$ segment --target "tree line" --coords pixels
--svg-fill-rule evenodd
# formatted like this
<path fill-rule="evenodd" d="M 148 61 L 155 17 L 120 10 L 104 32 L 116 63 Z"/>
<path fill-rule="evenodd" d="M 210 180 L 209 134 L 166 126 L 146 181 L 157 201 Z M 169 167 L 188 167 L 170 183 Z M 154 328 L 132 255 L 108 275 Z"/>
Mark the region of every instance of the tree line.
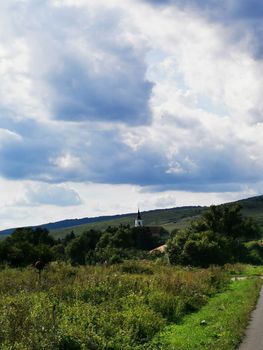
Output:
<path fill-rule="evenodd" d="M 64 260 L 69 261 L 73 264 L 117 263 L 129 258 L 140 257 L 144 257 L 145 253 L 159 245 L 164 243 L 164 237 L 167 237 L 168 232 L 161 227 L 158 236 L 153 234 L 149 227 L 131 227 L 128 225 L 121 225 L 118 227 L 109 227 L 104 231 L 99 231 L 91 229 L 83 232 L 80 236 L 76 236 L 73 231 L 62 238 L 54 239 L 47 229 L 41 228 L 19 228 L 14 231 L 12 235 L 0 241 L 0 264 L 7 264 L 14 267 L 25 266 L 33 264 L 38 260 L 48 263 L 53 260 Z"/>
<path fill-rule="evenodd" d="M 119 263 L 124 260 L 138 258 L 160 259 L 161 253 L 149 254 L 150 250 L 164 244 L 170 234 L 161 227 L 157 236 L 150 227 L 131 227 L 127 225 L 121 225 L 117 227 L 108 227 L 104 232 L 92 229 L 85 231 L 77 237 L 73 231 L 62 238 L 55 239 L 45 228 L 20 228 L 15 230 L 13 234 L 0 242 L 0 264 L 6 264 L 17 267 L 33 264 L 38 260 L 48 263 L 53 260 L 65 260 L 74 265 L 95 264 L 108 264 Z M 217 265 L 222 265 L 226 263 L 245 262 L 257 264 L 263 264 L 263 246 L 256 241 L 260 236 L 260 230 L 253 220 L 242 216 L 240 205 L 223 205 L 219 206 L 212 206 L 187 228 L 173 231 L 168 239 L 166 255 L 171 264 L 207 267 L 212 264 Z"/>

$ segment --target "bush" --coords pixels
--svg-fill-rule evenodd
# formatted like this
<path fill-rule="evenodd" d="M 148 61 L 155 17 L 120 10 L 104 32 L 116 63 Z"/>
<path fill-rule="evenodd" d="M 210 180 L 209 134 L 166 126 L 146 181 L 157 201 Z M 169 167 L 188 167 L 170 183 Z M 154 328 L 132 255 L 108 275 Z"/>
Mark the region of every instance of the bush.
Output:
<path fill-rule="evenodd" d="M 251 264 L 258 265 L 263 265 L 263 246 L 261 245 L 257 242 L 250 242 L 246 244 L 247 252 L 246 262 Z"/>
<path fill-rule="evenodd" d="M 236 239 L 211 231 L 195 232 L 191 229 L 183 231 L 179 231 L 176 236 L 172 237 L 167 243 L 167 252 L 171 263 L 174 264 L 196 266 L 207 267 L 211 265 L 223 265 L 227 263 L 243 262 L 247 262 L 247 249 L 243 243 Z"/>

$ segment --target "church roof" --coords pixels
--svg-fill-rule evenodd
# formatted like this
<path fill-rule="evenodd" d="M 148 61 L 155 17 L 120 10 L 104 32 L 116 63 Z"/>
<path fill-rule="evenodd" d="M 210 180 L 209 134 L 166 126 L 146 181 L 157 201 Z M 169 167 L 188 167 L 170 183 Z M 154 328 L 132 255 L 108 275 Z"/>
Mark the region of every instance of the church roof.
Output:
<path fill-rule="evenodd" d="M 137 220 L 142 220 L 141 215 L 139 210 L 138 208 Z"/>

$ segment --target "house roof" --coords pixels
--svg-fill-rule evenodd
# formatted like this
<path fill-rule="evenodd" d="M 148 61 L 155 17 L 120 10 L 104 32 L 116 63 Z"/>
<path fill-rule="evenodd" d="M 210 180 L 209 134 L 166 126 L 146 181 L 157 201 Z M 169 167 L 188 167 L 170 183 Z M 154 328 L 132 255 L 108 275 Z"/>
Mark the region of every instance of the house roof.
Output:
<path fill-rule="evenodd" d="M 167 245 L 165 244 L 163 245 L 162 245 L 150 251 L 150 253 L 158 252 L 163 253 L 167 252 L 166 251 Z"/>

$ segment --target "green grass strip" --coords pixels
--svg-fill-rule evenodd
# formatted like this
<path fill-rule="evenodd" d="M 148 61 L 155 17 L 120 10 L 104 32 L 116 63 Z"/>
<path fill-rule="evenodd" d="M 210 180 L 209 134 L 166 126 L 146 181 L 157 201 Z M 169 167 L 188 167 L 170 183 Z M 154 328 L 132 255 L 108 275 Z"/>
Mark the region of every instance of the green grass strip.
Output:
<path fill-rule="evenodd" d="M 250 314 L 256 304 L 262 283 L 260 279 L 248 279 L 246 280 L 232 282 L 228 290 L 213 297 L 206 306 L 196 313 L 185 317 L 181 324 L 174 325 L 167 327 L 158 340 L 159 345 L 158 349 L 173 350 L 234 350 L 239 344 L 249 320 Z"/>

